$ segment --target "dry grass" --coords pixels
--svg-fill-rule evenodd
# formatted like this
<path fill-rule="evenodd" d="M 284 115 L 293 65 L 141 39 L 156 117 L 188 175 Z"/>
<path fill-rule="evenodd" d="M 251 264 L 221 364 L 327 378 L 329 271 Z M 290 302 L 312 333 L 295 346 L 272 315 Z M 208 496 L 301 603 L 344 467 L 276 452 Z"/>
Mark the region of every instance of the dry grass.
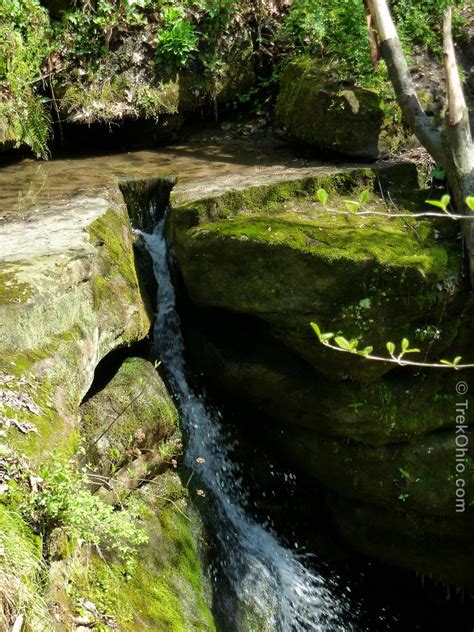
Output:
<path fill-rule="evenodd" d="M 41 595 L 42 579 L 45 575 L 45 569 L 41 554 L 41 549 L 39 544 L 31 534 L 19 515 L 5 509 L 0 509 L 0 630 L 6 632 L 12 630 L 19 618 L 23 617 L 24 624 L 20 627 L 23 631 L 38 632 L 45 632 L 52 629 L 52 623 L 47 606 Z"/>

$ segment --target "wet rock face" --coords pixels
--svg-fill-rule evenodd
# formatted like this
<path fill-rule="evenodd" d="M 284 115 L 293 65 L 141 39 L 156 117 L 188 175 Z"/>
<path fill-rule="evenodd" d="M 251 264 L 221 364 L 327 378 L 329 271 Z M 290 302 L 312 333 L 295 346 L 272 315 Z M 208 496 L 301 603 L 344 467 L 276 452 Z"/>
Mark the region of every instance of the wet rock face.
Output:
<path fill-rule="evenodd" d="M 383 353 L 387 339 L 399 342 L 404 335 L 431 357 L 453 357 L 471 347 L 466 329 L 466 294 L 458 279 L 460 264 L 455 234 L 434 239 L 429 225 L 398 226 L 396 221 L 367 221 L 361 217 L 332 215 L 327 223 L 321 208 L 314 204 L 314 192 L 320 185 L 329 190 L 332 208 L 344 209 L 340 196 L 352 199 L 359 187 L 370 187 L 365 174 L 358 173 L 348 183 L 343 174 L 333 180 L 300 187 L 251 189 L 174 208 L 170 223 L 170 236 L 188 295 L 197 306 L 187 336 L 187 347 L 197 366 L 220 391 L 251 404 L 268 422 L 268 441 L 287 463 L 328 490 L 328 502 L 343 537 L 361 552 L 427 574 L 445 582 L 471 589 L 470 570 L 463 549 L 470 537 L 460 534 L 473 526 L 472 507 L 456 514 L 455 461 L 455 374 L 416 372 L 373 363 L 321 349 L 308 326 L 311 319 L 319 322 L 323 330 L 357 336 Z M 474 486 L 474 472 L 468 460 L 465 473 L 466 485 Z M 437 555 L 441 541 L 456 561 L 456 569 L 448 555 Z M 390 542 L 383 551 L 383 533 Z M 432 336 L 435 322 L 440 333 Z"/>
<path fill-rule="evenodd" d="M 276 108 L 276 122 L 279 127 L 283 128 L 291 139 L 311 146 L 320 150 L 336 152 L 354 158 L 375 160 L 388 151 L 391 145 L 397 144 L 397 132 L 387 133 L 386 129 L 389 124 L 384 111 L 382 98 L 376 91 L 343 84 L 339 81 L 332 79 L 330 69 L 319 63 L 306 60 L 300 60 L 289 64 L 282 77 Z"/>

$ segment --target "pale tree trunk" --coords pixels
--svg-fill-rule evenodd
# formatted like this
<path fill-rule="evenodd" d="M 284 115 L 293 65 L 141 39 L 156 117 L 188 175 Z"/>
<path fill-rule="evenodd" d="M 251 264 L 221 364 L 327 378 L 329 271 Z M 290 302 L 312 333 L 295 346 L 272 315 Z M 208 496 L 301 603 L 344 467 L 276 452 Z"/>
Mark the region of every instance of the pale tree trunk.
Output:
<path fill-rule="evenodd" d="M 450 7 L 445 13 L 444 22 L 444 53 L 448 106 L 446 119 L 447 151 L 451 164 L 447 170 L 449 184 L 457 209 L 470 213 L 465 207 L 465 200 L 468 195 L 474 194 L 474 148 L 470 126 L 468 108 L 466 104 L 458 69 L 452 35 L 452 11 Z M 463 233 L 469 256 L 471 279 L 474 286 L 474 250 L 472 246 L 474 242 L 474 221 L 463 221 Z"/>
<path fill-rule="evenodd" d="M 460 81 L 452 35 L 452 9 L 447 9 L 444 19 L 444 51 L 447 92 L 447 113 L 445 129 L 442 134 L 431 124 L 419 101 L 394 23 L 386 0 L 365 0 L 379 43 L 382 56 L 385 60 L 396 97 L 405 119 L 420 142 L 427 150 L 436 162 L 444 168 L 456 212 L 461 213 L 470 213 L 465 204 L 465 197 L 474 194 L 474 149 L 469 120 L 469 114 Z M 474 221 L 466 220 L 461 222 L 468 257 L 472 285 L 474 286 Z"/>

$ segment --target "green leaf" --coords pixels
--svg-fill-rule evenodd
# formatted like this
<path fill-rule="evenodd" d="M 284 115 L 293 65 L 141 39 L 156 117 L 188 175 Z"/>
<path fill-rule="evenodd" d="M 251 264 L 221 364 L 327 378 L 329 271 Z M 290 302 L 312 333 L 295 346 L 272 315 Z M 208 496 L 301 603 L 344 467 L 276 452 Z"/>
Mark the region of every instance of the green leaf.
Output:
<path fill-rule="evenodd" d="M 472 196 L 468 196 L 466 199 L 466 203 L 469 209 L 473 212 L 474 212 L 474 197 Z"/>
<path fill-rule="evenodd" d="M 362 356 L 367 356 L 371 354 L 373 350 L 373 346 L 369 346 L 357 352 Z"/>
<path fill-rule="evenodd" d="M 404 353 L 420 353 L 420 349 L 416 348 L 412 348 L 414 349 L 406 349 Z"/>
<path fill-rule="evenodd" d="M 442 364 L 448 366 L 453 367 L 455 366 L 453 362 L 443 359 L 440 360 L 440 364 Z"/>
<path fill-rule="evenodd" d="M 345 338 L 341 336 L 337 336 L 333 339 L 339 347 L 344 350 L 350 351 L 351 350 L 351 346 L 349 341 Z"/>
<path fill-rule="evenodd" d="M 321 335 L 321 338 L 320 338 L 322 342 L 327 342 L 334 337 L 335 334 L 333 333 L 328 332 Z"/>
<path fill-rule="evenodd" d="M 395 352 L 395 344 L 392 342 L 387 342 L 386 345 L 386 347 L 390 355 L 393 356 Z"/>
<path fill-rule="evenodd" d="M 408 350 L 409 346 L 409 342 L 407 338 L 403 338 L 401 345 L 402 351 L 404 353 Z"/>
<path fill-rule="evenodd" d="M 455 369 L 457 369 L 457 368 L 460 363 L 462 359 L 462 357 L 461 356 L 457 356 L 452 362 L 444 359 L 440 360 L 440 363 L 444 365 L 449 366 Z"/>
<path fill-rule="evenodd" d="M 319 188 L 316 194 L 319 201 L 323 206 L 326 206 L 328 199 L 329 196 L 326 190 L 321 188 L 320 190 Z"/>
<path fill-rule="evenodd" d="M 359 200 L 359 201 L 361 205 L 365 205 L 367 202 L 369 198 L 369 192 L 368 190 L 364 190 L 360 193 Z"/>
<path fill-rule="evenodd" d="M 436 168 L 432 170 L 431 175 L 434 179 L 440 180 L 444 180 L 446 176 L 446 172 L 441 168 L 440 167 L 436 167 Z"/>
<path fill-rule="evenodd" d="M 409 475 L 408 471 L 407 471 L 400 467 L 399 470 L 399 471 L 403 478 L 409 479 L 410 477 L 410 473 Z"/>
<path fill-rule="evenodd" d="M 317 323 L 311 322 L 310 324 L 315 333 L 320 340 L 321 338 L 321 332 L 319 327 Z"/>
<path fill-rule="evenodd" d="M 444 212 L 446 212 L 446 209 L 442 203 L 443 202 L 441 202 L 437 200 L 426 200 L 426 203 L 436 207 L 440 209 Z"/>
<path fill-rule="evenodd" d="M 344 203 L 346 207 L 349 211 L 353 213 L 357 212 L 358 209 L 360 205 L 359 202 L 348 200 L 344 200 Z"/>
<path fill-rule="evenodd" d="M 441 199 L 442 200 L 426 200 L 426 203 L 441 209 L 442 211 L 448 213 L 447 209 L 450 203 L 451 199 L 449 195 L 443 195 Z"/>
<path fill-rule="evenodd" d="M 445 211 L 446 211 L 450 203 L 451 199 L 450 195 L 446 195 L 448 194 L 444 195 L 443 195 L 441 199 L 441 204 L 442 204 Z"/>
<path fill-rule="evenodd" d="M 349 341 L 349 345 L 350 351 L 354 352 L 357 350 L 358 344 L 358 339 L 353 339 Z"/>

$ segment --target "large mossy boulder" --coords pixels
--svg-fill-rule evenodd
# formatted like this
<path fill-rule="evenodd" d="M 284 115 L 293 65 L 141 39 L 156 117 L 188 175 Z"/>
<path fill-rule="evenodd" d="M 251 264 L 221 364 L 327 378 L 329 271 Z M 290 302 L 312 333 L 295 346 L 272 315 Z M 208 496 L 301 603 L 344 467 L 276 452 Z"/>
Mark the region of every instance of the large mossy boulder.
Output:
<path fill-rule="evenodd" d="M 388 371 L 392 366 L 329 351 L 318 344 L 309 322 L 317 322 L 323 331 L 341 332 L 348 338 L 359 337 L 363 345 L 370 345 L 382 352 L 388 339 L 398 343 L 405 337 L 434 354 L 440 353 L 451 343 L 456 331 L 456 319 L 450 318 L 450 307 L 459 293 L 457 282 L 460 265 L 460 255 L 456 239 L 438 240 L 433 223 L 372 215 L 359 216 L 347 211 L 343 198 L 357 198 L 360 188 L 375 189 L 378 173 L 368 170 L 343 170 L 332 175 L 239 190 L 176 207 L 171 215 L 170 232 L 178 264 L 190 297 L 200 305 L 258 317 L 268 324 L 273 335 L 319 371 L 327 375 L 368 381 Z M 424 339 L 416 333 L 435 329 L 441 318 L 443 335 L 439 340 Z M 324 209 L 317 199 L 319 186 L 330 190 L 330 210 Z M 388 211 L 372 191 L 369 207 L 376 211 Z M 448 295 L 445 286 L 452 288 Z"/>
<path fill-rule="evenodd" d="M 347 84 L 333 77 L 330 69 L 320 62 L 302 59 L 290 63 L 283 73 L 276 108 L 276 124 L 285 130 L 288 136 L 295 141 L 309 145 L 323 151 L 336 152 L 353 158 L 374 160 L 394 149 L 400 141 L 400 133 L 387 116 L 387 109 L 380 94 L 374 90 Z"/>
<path fill-rule="evenodd" d="M 328 350 L 319 345 L 308 323 L 317 322 L 322 330 L 360 339 L 361 346 L 373 345 L 376 352 L 385 353 L 387 340 L 399 344 L 404 336 L 421 350 L 420 358 L 453 358 L 471 349 L 470 307 L 460 274 L 461 264 L 456 229 L 413 219 L 349 213 L 345 200 L 357 200 L 360 190 L 369 190 L 368 210 L 388 213 L 375 192 L 377 179 L 391 170 L 346 170 L 294 182 L 284 182 L 239 190 L 175 206 L 171 214 L 169 232 L 178 265 L 194 308 L 186 328 L 188 354 L 219 390 L 256 409 L 260 425 L 258 431 L 288 465 L 299 472 L 305 482 L 325 489 L 336 526 L 345 540 L 363 553 L 428 575 L 461 588 L 471 589 L 472 538 L 466 535 L 473 526 L 472 505 L 456 513 L 456 372 L 415 371 Z M 466 485 L 474 485 L 472 462 L 467 458 L 464 474 Z M 411 208 L 408 200 L 396 196 L 393 173 L 391 199 L 398 199 L 399 208 Z M 326 209 L 317 201 L 319 187 L 330 192 Z M 437 548 L 444 539 L 443 554 L 439 557 Z M 383 552 L 383 537 L 392 538 Z"/>
<path fill-rule="evenodd" d="M 1 246 L 2 272 L 0 276 L 0 371 L 8 383 L 8 390 L 17 393 L 26 392 L 34 404 L 12 407 L 7 400 L 0 402 L 2 415 L 17 421 L 32 423 L 37 431 L 26 434 L 10 429 L 9 438 L 16 448 L 38 458 L 45 458 L 50 451 L 70 444 L 77 431 L 78 407 L 93 381 L 95 368 L 100 360 L 115 349 L 128 346 L 146 337 L 150 329 L 152 310 L 136 274 L 132 231 L 124 199 L 117 189 L 111 189 L 101 196 L 81 195 L 57 205 L 37 208 L 34 224 L 26 221 L 11 222 L 5 226 Z"/>

